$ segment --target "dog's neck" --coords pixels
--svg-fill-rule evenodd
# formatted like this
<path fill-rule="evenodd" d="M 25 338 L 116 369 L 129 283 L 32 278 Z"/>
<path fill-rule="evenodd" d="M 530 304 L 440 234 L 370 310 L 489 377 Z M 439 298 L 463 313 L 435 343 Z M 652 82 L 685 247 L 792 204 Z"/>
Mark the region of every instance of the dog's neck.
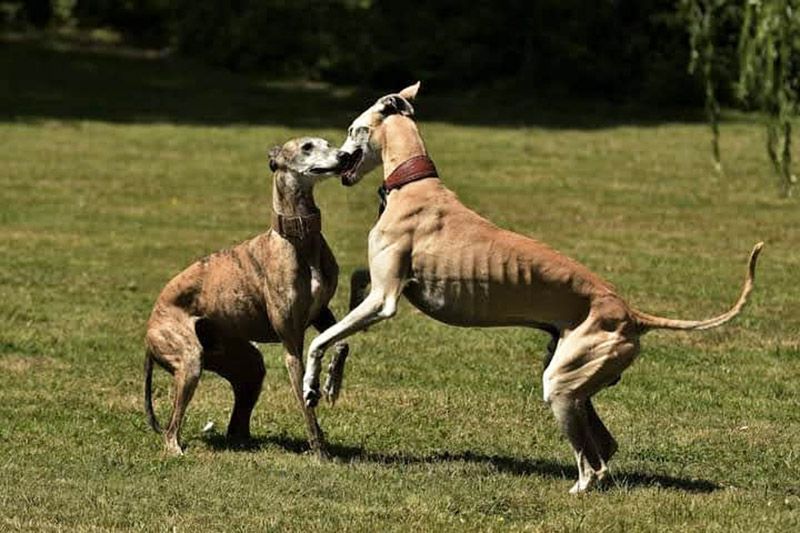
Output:
<path fill-rule="evenodd" d="M 276 172 L 273 182 L 273 199 L 272 230 L 297 246 L 306 249 L 315 248 L 314 243 L 318 243 L 321 229 L 321 221 L 320 214 L 313 197 L 313 182 L 309 183 L 299 179 L 291 171 L 281 170 Z"/>
<path fill-rule="evenodd" d="M 302 217 L 320 214 L 313 196 L 313 184 L 304 183 L 295 176 L 291 171 L 279 170 L 274 176 L 273 183 L 272 206 L 273 212 L 284 217 Z"/>
<path fill-rule="evenodd" d="M 384 175 L 384 181 L 401 164 L 413 157 L 427 154 L 425 147 L 416 125 L 412 119 L 401 115 L 392 115 L 383 122 L 383 137 L 382 156 Z"/>

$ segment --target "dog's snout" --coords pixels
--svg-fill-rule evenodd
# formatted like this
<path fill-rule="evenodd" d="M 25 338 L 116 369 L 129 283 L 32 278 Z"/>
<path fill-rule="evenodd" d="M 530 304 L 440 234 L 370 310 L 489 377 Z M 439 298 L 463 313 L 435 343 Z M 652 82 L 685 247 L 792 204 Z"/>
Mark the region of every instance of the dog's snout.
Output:
<path fill-rule="evenodd" d="M 337 160 L 340 162 L 345 163 L 349 161 L 351 157 L 351 154 L 347 152 L 341 150 L 337 152 Z"/>

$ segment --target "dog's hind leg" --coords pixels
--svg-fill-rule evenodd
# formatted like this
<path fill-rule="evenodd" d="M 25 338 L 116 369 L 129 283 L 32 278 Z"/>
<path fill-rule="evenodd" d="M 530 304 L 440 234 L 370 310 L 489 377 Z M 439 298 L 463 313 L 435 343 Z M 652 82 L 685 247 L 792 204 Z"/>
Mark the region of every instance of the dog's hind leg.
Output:
<path fill-rule="evenodd" d="M 150 324 L 146 336 L 146 340 L 151 354 L 154 360 L 173 375 L 173 410 L 168 424 L 163 434 L 166 451 L 171 454 L 180 456 L 183 452 L 179 442 L 181 425 L 186 408 L 192 397 L 202 370 L 202 355 L 203 349 L 195 327 L 195 319 L 179 309 L 165 308 L 159 312 L 155 321 Z"/>
<path fill-rule="evenodd" d="M 547 368 L 552 360 L 561 337 L 561 331 L 552 326 L 544 324 L 537 324 L 535 327 L 549 334 L 551 338 L 546 347 L 546 354 L 543 366 L 543 370 Z"/>
<path fill-rule="evenodd" d="M 590 317 L 574 331 L 560 341 L 552 360 L 543 375 L 544 398 L 551 406 L 555 416 L 574 451 L 580 477 L 570 492 L 577 493 L 589 490 L 607 474 L 607 462 L 616 450 L 616 443 L 595 412 L 590 398 L 614 379 L 631 364 L 638 352 L 639 346 L 636 340 L 632 340 L 623 334 L 624 324 L 617 327 Z"/>
<path fill-rule="evenodd" d="M 369 270 L 364 268 L 360 268 L 353 271 L 350 278 L 349 310 L 351 311 L 357 307 L 366 297 L 368 293 L 367 290 L 371 282 Z"/>
<path fill-rule="evenodd" d="M 206 369 L 216 372 L 230 383 L 234 394 L 234 404 L 227 432 L 228 439 L 238 441 L 244 441 L 250 438 L 250 424 L 252 412 L 259 397 L 266 372 L 261 352 L 252 344 L 248 341 L 243 339 L 226 339 L 221 341 L 218 348 L 205 354 L 204 363 Z"/>
<path fill-rule="evenodd" d="M 579 475 L 578 480 L 569 493 L 579 493 L 590 489 L 605 475 L 607 467 L 591 435 L 585 403 L 586 399 L 575 398 L 568 395 L 555 395 L 549 400 L 552 410 L 562 430 L 569 440 L 575 454 Z"/>
<path fill-rule="evenodd" d="M 183 451 L 179 444 L 181 428 L 186 409 L 193 396 L 195 390 L 201 376 L 202 368 L 201 355 L 199 351 L 193 351 L 186 354 L 182 365 L 175 371 L 175 375 L 173 391 L 174 399 L 172 416 L 164 434 L 166 447 L 168 452 L 175 455 L 182 455 Z"/>
<path fill-rule="evenodd" d="M 596 412 L 592 404 L 591 398 L 587 398 L 585 402 L 586 414 L 592 438 L 603 461 L 607 463 L 616 452 L 618 448 L 617 443 L 613 436 L 604 424 Z"/>

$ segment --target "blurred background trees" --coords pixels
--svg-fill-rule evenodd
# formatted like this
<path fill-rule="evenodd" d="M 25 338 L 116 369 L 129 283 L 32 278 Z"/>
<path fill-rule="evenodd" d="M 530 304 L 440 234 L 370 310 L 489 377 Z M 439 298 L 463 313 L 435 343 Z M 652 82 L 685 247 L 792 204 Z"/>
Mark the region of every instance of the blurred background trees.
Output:
<path fill-rule="evenodd" d="M 634 102 L 651 106 L 690 106 L 704 103 L 712 128 L 712 155 L 720 171 L 719 104 L 762 110 L 767 118 L 767 151 L 781 180 L 782 191 L 788 195 L 796 179 L 791 170 L 791 119 L 797 114 L 800 89 L 800 0 L 495 0 L 491 2 L 373 0 L 0 0 L 0 21 L 7 30 L 43 29 L 79 32 L 99 28 L 129 44 L 166 49 L 232 70 L 263 72 L 274 78 L 314 80 L 388 90 L 418 78 L 438 91 L 456 90 L 462 93 L 488 90 L 511 94 L 597 99 L 607 102 Z"/>
<path fill-rule="evenodd" d="M 750 0 L 746 6 L 739 44 L 740 73 L 739 78 L 739 96 L 744 102 L 753 104 L 767 114 L 767 152 L 778 176 L 782 195 L 789 196 L 797 179 L 791 168 L 792 117 L 797 114 L 800 103 L 800 3 L 796 0 Z"/>
<path fill-rule="evenodd" d="M 717 172 L 722 172 L 722 165 L 719 138 L 720 105 L 717 94 L 731 83 L 730 74 L 735 68 L 731 65 L 732 54 L 735 44 L 733 37 L 740 22 L 741 3 L 731 2 L 727 0 L 680 0 L 679 9 L 686 24 L 690 45 L 689 72 L 698 74 L 703 83 L 705 109 L 712 133 L 711 147 L 714 166 Z"/>
<path fill-rule="evenodd" d="M 0 0 L 0 22 L 6 29 L 41 28 L 106 29 L 117 33 L 129 44 L 168 49 L 237 71 L 264 71 L 277 78 L 314 79 L 383 89 L 418 78 L 437 87 L 463 90 L 497 86 L 619 101 L 628 100 L 676 104 L 698 103 L 711 91 L 716 102 L 735 104 L 736 84 L 754 94 L 758 73 L 779 62 L 775 75 L 791 77 L 798 61 L 789 57 L 798 38 L 798 0 L 496 0 L 492 2 L 361 0 Z M 750 58 L 740 80 L 739 58 Z M 697 67 L 693 76 L 686 70 L 690 59 Z M 702 78 L 713 80 L 710 89 Z"/>
<path fill-rule="evenodd" d="M 7 25 L 28 23 L 39 28 L 69 23 L 78 28 L 106 28 L 121 33 L 127 42 L 155 47 L 170 47 L 184 54 L 235 70 L 264 70 L 277 77 L 306 78 L 384 88 L 419 78 L 436 87 L 465 89 L 500 85 L 508 88 L 600 97 L 615 100 L 633 99 L 681 104 L 698 101 L 700 86 L 686 71 L 688 40 L 674 0 L 500 0 L 489 2 L 466 2 L 459 0 L 431 0 L 424 2 L 389 0 L 1 0 Z"/>

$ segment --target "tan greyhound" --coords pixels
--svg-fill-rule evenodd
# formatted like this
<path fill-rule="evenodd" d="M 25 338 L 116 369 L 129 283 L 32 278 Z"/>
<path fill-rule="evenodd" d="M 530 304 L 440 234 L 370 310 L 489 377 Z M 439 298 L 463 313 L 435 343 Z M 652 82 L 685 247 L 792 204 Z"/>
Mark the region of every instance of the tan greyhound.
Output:
<path fill-rule="evenodd" d="M 697 330 L 716 327 L 732 319 L 742 310 L 753 284 L 755 265 L 762 242 L 753 247 L 744 286 L 736 304 L 724 314 L 702 321 L 673 320 L 649 315 L 631 308 L 607 282 L 576 261 L 535 240 L 497 227 L 465 206 L 439 181 L 414 121 L 412 103 L 419 88 L 418 84 L 381 98 L 352 123 L 342 149 L 357 159 L 343 176 L 343 183 L 352 185 L 382 161 L 384 170 L 385 209 L 369 235 L 368 247 L 371 288 L 365 299 L 336 325 L 326 330 L 310 344 L 303 390 L 308 406 L 318 401 L 320 361 L 325 349 L 355 332 L 395 314 L 398 299 L 403 293 L 414 306 L 439 321 L 460 326 L 527 326 L 545 330 L 553 336 L 543 377 L 543 394 L 574 451 L 580 476 L 570 492 L 577 493 L 591 488 L 607 474 L 607 463 L 618 447 L 592 406 L 591 397 L 603 388 L 616 382 L 639 353 L 639 336 L 654 328 Z"/>
<path fill-rule="evenodd" d="M 300 138 L 270 150 L 270 167 L 274 172 L 272 229 L 240 244 L 197 261 L 170 281 L 159 296 L 148 323 L 146 338 L 145 381 L 145 407 L 151 427 L 159 433 L 160 428 L 154 414 L 151 395 L 153 361 L 174 375 L 173 412 L 163 437 L 168 453 L 183 454 L 179 442 L 182 419 L 204 368 L 218 373 L 232 384 L 235 399 L 227 436 L 232 439 L 250 438 L 250 418 L 260 392 L 265 372 L 262 355 L 251 341 L 284 343 L 285 361 L 292 386 L 305 418 L 311 449 L 324 454 L 324 438 L 313 409 L 303 402 L 302 391 L 304 333 L 309 324 L 321 331 L 337 322 L 327 304 L 337 289 L 338 265 L 321 232 L 320 214 L 313 197 L 313 186 L 324 178 L 338 174 L 347 167 L 350 158 L 323 139 Z M 341 383 L 348 346 L 343 343 L 337 345 L 326 390 L 333 401 L 336 397 Z"/>

